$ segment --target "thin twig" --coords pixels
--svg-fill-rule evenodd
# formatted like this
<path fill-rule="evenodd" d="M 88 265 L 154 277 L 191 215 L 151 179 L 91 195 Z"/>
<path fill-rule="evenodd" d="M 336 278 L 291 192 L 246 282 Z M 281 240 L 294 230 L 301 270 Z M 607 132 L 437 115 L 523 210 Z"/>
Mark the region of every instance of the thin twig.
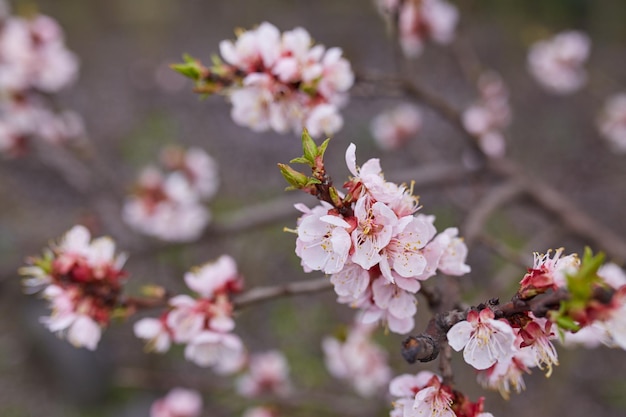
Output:
<path fill-rule="evenodd" d="M 233 301 L 236 308 L 243 308 L 255 304 L 286 296 L 292 296 L 310 294 L 325 291 L 331 289 L 332 285 L 329 279 L 324 277 L 303 281 L 288 283 L 290 284 L 262 287 L 258 287 L 236 296 Z"/>

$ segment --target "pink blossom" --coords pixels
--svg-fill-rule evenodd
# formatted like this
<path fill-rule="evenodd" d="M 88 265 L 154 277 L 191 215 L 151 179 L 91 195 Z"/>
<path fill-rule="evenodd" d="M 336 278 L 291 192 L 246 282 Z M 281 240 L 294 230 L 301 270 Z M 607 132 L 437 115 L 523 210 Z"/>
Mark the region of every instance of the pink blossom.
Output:
<path fill-rule="evenodd" d="M 333 274 L 342 270 L 347 260 L 351 246 L 350 234 L 346 231 L 352 227 L 339 216 L 325 214 L 323 209 L 317 209 L 302 217 L 299 223 L 297 231 L 296 252 L 305 266 L 311 270 L 320 270 L 328 274 Z"/>
<path fill-rule="evenodd" d="M 445 274 L 459 276 L 470 272 L 471 270 L 470 266 L 465 263 L 468 252 L 467 247 L 463 241 L 463 239 L 458 237 L 458 228 L 447 228 L 434 239 L 433 244 L 444 248 L 440 258 L 439 257 L 438 269 L 445 273 Z"/>
<path fill-rule="evenodd" d="M 334 287 L 335 292 L 342 297 L 349 297 L 357 300 L 366 290 L 370 282 L 370 276 L 369 271 L 354 263 L 348 261 L 339 272 L 334 273 L 331 277 L 330 280 Z"/>
<path fill-rule="evenodd" d="M 223 255 L 214 262 L 205 264 L 186 273 L 184 277 L 185 282 L 189 288 L 206 298 L 212 298 L 216 293 L 226 291 L 234 287 L 238 287 L 240 279 L 234 259 L 227 255 Z"/>
<path fill-rule="evenodd" d="M 478 370 L 487 369 L 500 360 L 513 356 L 515 335 L 510 325 L 506 322 L 494 319 L 494 314 L 490 309 L 486 308 L 479 313 L 475 311 L 469 311 L 466 321 L 462 321 L 456 324 L 448 331 L 447 336 L 450 346 L 457 351 L 464 349 L 464 360 Z"/>
<path fill-rule="evenodd" d="M 566 31 L 558 34 L 548 40 L 539 41 L 532 46 L 528 55 L 528 68 L 533 77 L 548 91 L 557 94 L 567 94 L 572 93 L 579 89 L 586 83 L 587 77 L 586 72 L 583 66 L 589 56 L 591 45 L 591 41 L 587 35 L 578 31 Z"/>
<path fill-rule="evenodd" d="M 379 262 L 382 258 L 380 251 L 390 243 L 394 228 L 398 222 L 398 218 L 395 214 L 388 206 L 381 202 L 369 203 L 366 198 L 362 197 L 357 202 L 355 206 L 354 213 L 358 221 L 357 227 L 352 231 L 351 235 L 355 253 L 351 256 L 351 260 L 367 270 Z"/>
<path fill-rule="evenodd" d="M 422 116 L 420 110 L 413 105 L 405 103 L 390 110 L 380 114 L 373 119 L 370 125 L 370 129 L 373 136 L 380 148 L 386 150 L 398 149 L 409 139 L 415 135 L 422 128 Z"/>
<path fill-rule="evenodd" d="M 626 152 L 626 93 L 620 93 L 614 95 L 607 99 L 597 122 L 598 128 L 601 134 L 608 142 L 612 150 L 618 153 L 622 153 Z"/>
<path fill-rule="evenodd" d="M 424 0 L 419 2 L 407 1 L 402 3 L 399 10 L 399 23 L 400 44 L 406 57 L 414 58 L 420 55 L 426 40 L 430 39 L 440 44 L 446 44 L 451 42 L 453 38 L 456 25 L 459 17 L 456 7 L 449 3 L 442 0 Z"/>
<path fill-rule="evenodd" d="M 432 224 L 422 218 L 410 216 L 405 216 L 399 220 L 395 228 L 394 233 L 388 244 L 383 250 L 380 262 L 380 266 L 383 276 L 391 282 L 395 282 L 391 270 L 405 278 L 411 278 L 422 274 L 427 266 L 427 261 L 422 252 L 422 250 L 435 234 L 436 230 Z"/>
<path fill-rule="evenodd" d="M 202 399 L 199 393 L 195 391 L 182 388 L 174 388 L 163 398 L 158 400 L 152 404 L 150 412 L 150 417 L 199 417 L 202 411 Z"/>
<path fill-rule="evenodd" d="M 576 254 L 570 254 L 561 258 L 564 248 L 560 248 L 555 251 L 554 255 L 551 259 L 551 250 L 544 254 L 534 253 L 534 265 L 524 277 L 521 282 L 520 294 L 524 295 L 536 292 L 543 292 L 548 289 L 555 289 L 566 285 L 566 275 L 575 273 L 580 266 L 580 260 Z"/>
<path fill-rule="evenodd" d="M 387 362 L 387 354 L 370 339 L 374 328 L 370 326 L 357 325 L 350 328 L 345 341 L 341 341 L 327 336 L 323 341 L 322 346 L 324 351 L 326 367 L 333 376 L 337 378 L 347 380 L 361 396 L 367 397 L 371 396 L 389 381 L 391 372 Z"/>
<path fill-rule="evenodd" d="M 221 333 L 205 330 L 190 340 L 185 349 L 185 358 L 202 367 L 214 367 L 219 373 L 221 362 L 230 363 L 237 362 L 244 353 L 242 341 L 234 334 Z"/>
<path fill-rule="evenodd" d="M 236 387 L 239 394 L 245 397 L 255 397 L 260 395 L 269 393 L 281 396 L 287 395 L 291 389 L 291 384 L 289 380 L 289 367 L 285 357 L 280 351 L 270 351 L 268 352 L 254 354 L 250 356 L 248 371 L 238 379 Z"/>
<path fill-rule="evenodd" d="M 308 32 L 302 28 L 296 28 L 281 35 L 277 28 L 265 21 L 258 28 L 241 33 L 236 41 L 221 41 L 220 52 L 227 63 L 235 67 L 238 71 L 227 65 L 222 66 L 220 76 L 224 78 L 231 77 L 233 83 L 223 90 L 233 105 L 231 116 L 236 123 L 258 132 L 272 130 L 282 133 L 290 131 L 299 132 L 306 126 L 312 136 L 330 135 L 342 128 L 343 120 L 338 110 L 346 101 L 345 93 L 353 84 L 354 76 L 349 63 L 343 56 L 340 48 L 325 49 L 322 45 L 314 45 Z"/>

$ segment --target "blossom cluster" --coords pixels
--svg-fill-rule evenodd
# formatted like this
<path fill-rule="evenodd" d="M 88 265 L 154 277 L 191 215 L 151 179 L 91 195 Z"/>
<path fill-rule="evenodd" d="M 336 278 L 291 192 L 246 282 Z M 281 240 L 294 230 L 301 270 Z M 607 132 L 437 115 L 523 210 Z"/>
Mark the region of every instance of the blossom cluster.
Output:
<path fill-rule="evenodd" d="M 170 146 L 161 151 L 161 162 L 167 174 L 153 166 L 146 167 L 141 173 L 132 195 L 126 199 L 123 209 L 123 217 L 126 223 L 141 233 L 169 241 L 191 241 L 197 239 L 210 220 L 210 213 L 203 204 L 216 193 L 218 185 L 218 179 L 216 163 L 206 152 L 199 148 L 191 148 L 186 151 L 178 147 Z"/>
<path fill-rule="evenodd" d="M 182 73 L 196 79 L 198 91 L 204 93 L 221 93 L 226 95 L 232 103 L 231 116 L 236 123 L 258 132 L 272 130 L 280 133 L 299 132 L 305 127 L 313 136 L 330 135 L 341 129 L 343 121 L 338 109 L 347 101 L 346 93 L 353 84 L 354 76 L 349 63 L 342 55 L 342 50 L 336 47 L 327 49 L 322 45 L 314 45 L 309 33 L 301 27 L 282 33 L 272 24 L 265 22 L 254 29 L 241 32 L 235 41 L 225 40 L 220 43 L 219 48 L 223 61 L 211 68 L 206 68 L 194 60 L 173 67 Z"/>
<path fill-rule="evenodd" d="M 615 152 L 626 153 L 626 93 L 622 92 L 611 96 L 606 102 L 597 122 L 599 131 L 608 142 L 611 147 Z"/>
<path fill-rule="evenodd" d="M 418 417 L 422 416 L 453 417 L 493 417 L 492 413 L 483 412 L 483 398 L 473 404 L 466 396 L 443 383 L 439 376 L 428 371 L 422 371 L 415 375 L 407 374 L 400 375 L 392 380 L 389 386 L 389 393 L 396 398 L 393 403 L 394 409 L 390 412 L 390 417 Z"/>
<path fill-rule="evenodd" d="M 62 29 L 54 19 L 43 15 L 37 15 L 27 18 L 6 15 L 0 18 L 0 152 L 8 156 L 17 156 L 26 150 L 29 139 L 34 138 L 53 144 L 62 143 L 83 137 L 84 131 L 82 121 L 76 113 L 70 111 L 55 113 L 45 101 L 43 95 L 58 92 L 75 80 L 78 70 L 78 61 L 74 54 L 66 48 Z"/>
<path fill-rule="evenodd" d="M 223 255 L 214 262 L 205 264 L 186 273 L 184 277 L 185 284 L 197 295 L 176 295 L 168 300 L 169 308 L 158 318 L 144 318 L 135 323 L 134 332 L 137 337 L 147 340 L 147 349 L 162 353 L 168 351 L 172 342 L 185 345 L 185 358 L 202 367 L 212 367 L 218 373 L 233 373 L 240 369 L 245 359 L 244 347 L 239 337 L 231 333 L 236 325 L 232 317 L 233 305 L 229 296 L 241 290 L 243 284 L 234 261 L 230 256 Z"/>
<path fill-rule="evenodd" d="M 425 42 L 431 40 L 440 44 L 448 44 L 453 40 L 460 13 L 455 6 L 443 0 L 376 0 L 378 10 L 383 16 L 397 21 L 400 45 L 406 57 L 413 58 L 421 55 Z"/>
<path fill-rule="evenodd" d="M 506 145 L 502 131 L 507 128 L 511 121 L 511 111 L 508 98 L 509 94 L 506 86 L 500 76 L 497 73 L 491 72 L 482 75 L 478 81 L 478 87 L 480 98 L 464 111 L 462 115 L 462 121 L 465 129 L 471 134 L 478 138 L 479 145 L 484 153 L 492 157 L 498 157 L 504 155 Z"/>
<path fill-rule="evenodd" d="M 94 350 L 100 340 L 102 329 L 108 325 L 115 310 L 119 306 L 123 280 L 126 274 L 122 269 L 126 256 L 122 254 L 115 255 L 115 245 L 112 239 L 104 237 L 91 240 L 90 232 L 83 226 L 75 226 L 39 258 L 29 259 L 29 265 L 20 269 L 20 273 L 26 277 L 23 282 L 28 292 L 40 292 L 49 301 L 52 311 L 50 316 L 42 318 L 42 322 L 49 330 L 67 338 L 73 345 Z"/>
<path fill-rule="evenodd" d="M 505 398 L 513 390 L 519 392 L 525 387 L 523 375 L 535 366 L 546 370 L 549 377 L 554 365 L 558 365 L 557 353 L 552 341 L 556 336 L 557 326 L 565 335 L 565 340 L 571 343 L 582 343 L 588 345 L 604 343 L 608 346 L 626 348 L 626 323 L 624 319 L 626 311 L 626 274 L 614 264 L 608 264 L 589 272 L 589 267 L 583 268 L 579 257 L 575 254 L 562 256 L 563 248 L 553 253 L 535 254 L 535 263 L 522 280 L 516 297 L 518 302 L 529 301 L 540 295 L 548 295 L 566 291 L 570 295 L 561 302 L 559 311 L 541 318 L 528 311 L 519 311 L 507 317 L 496 318 L 494 311 L 488 306 L 481 310 L 471 310 L 467 315 L 467 319 L 456 324 L 447 332 L 449 346 L 458 351 L 462 349 L 465 361 L 479 371 L 478 378 L 483 386 L 498 390 Z M 602 294 L 602 302 L 592 296 L 594 291 Z M 589 257 L 588 264 L 595 260 Z"/>
<path fill-rule="evenodd" d="M 448 228 L 438 235 L 434 226 L 434 216 L 416 215 L 418 200 L 406 186 L 389 182 L 384 179 L 378 159 L 370 159 L 361 168 L 356 165 L 356 146 L 352 143 L 346 151 L 346 160 L 349 170 L 353 176 L 344 186 L 348 191 L 339 209 L 324 201 L 319 205 L 311 209 L 301 204 L 295 206 L 304 214 L 299 218 L 297 228 L 296 253 L 301 259 L 302 266 L 307 272 L 317 270 L 329 274 L 339 301 L 361 309 L 360 320 L 364 323 L 385 322 L 390 330 L 397 333 L 407 333 L 413 328 L 416 309 L 415 293 L 419 291 L 421 282 L 435 275 L 438 270 L 449 275 L 463 275 L 471 270 L 465 263 L 467 249 L 455 228 Z"/>
<path fill-rule="evenodd" d="M 412 104 L 404 103 L 375 117 L 370 124 L 370 129 L 373 136 L 380 148 L 384 150 L 391 150 L 400 148 L 409 139 L 418 133 L 422 126 L 422 115 L 420 110 Z"/>
<path fill-rule="evenodd" d="M 531 46 L 528 55 L 528 69 L 537 82 L 549 92 L 562 95 L 572 93 L 580 89 L 587 82 L 587 75 L 583 66 L 590 54 L 591 42 L 589 38 L 585 33 L 578 31 L 568 31 L 557 34 L 551 39 L 537 42 Z"/>
<path fill-rule="evenodd" d="M 373 326 L 358 323 L 349 329 L 343 340 L 332 337 L 326 337 L 323 341 L 322 345 L 325 356 L 326 366 L 332 376 L 349 382 L 360 396 L 367 397 L 372 396 L 388 383 L 391 377 L 391 370 L 388 365 L 386 352 L 379 346 L 372 341 Z"/>

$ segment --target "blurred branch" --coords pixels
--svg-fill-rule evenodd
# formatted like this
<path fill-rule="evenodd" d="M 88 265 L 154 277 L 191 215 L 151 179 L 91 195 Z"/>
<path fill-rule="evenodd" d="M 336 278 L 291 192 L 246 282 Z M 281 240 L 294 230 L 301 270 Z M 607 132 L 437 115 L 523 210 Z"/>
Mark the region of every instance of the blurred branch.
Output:
<path fill-rule="evenodd" d="M 255 288 L 250 290 L 235 297 L 233 301 L 236 308 L 243 308 L 248 306 L 282 297 L 308 294 L 325 291 L 331 289 L 332 285 L 328 277 L 324 277 L 304 281 L 294 282 L 288 284 Z"/>
<path fill-rule="evenodd" d="M 626 262 L 626 242 L 607 227 L 597 222 L 590 216 L 578 208 L 575 203 L 541 179 L 529 173 L 515 162 L 505 157 L 486 159 L 487 167 L 494 172 L 509 178 L 520 184 L 524 191 L 537 205 L 553 215 L 571 232 L 586 241 L 595 245 L 604 251 L 617 262 Z M 392 87 L 399 88 L 409 96 L 430 107 L 457 129 L 468 141 L 471 147 L 482 155 L 478 143 L 478 139 L 464 129 L 460 112 L 454 108 L 444 99 L 428 91 L 410 80 L 386 76 L 366 74 L 360 74 L 358 79 L 363 82 L 380 82 Z"/>
<path fill-rule="evenodd" d="M 493 213 L 506 204 L 517 197 L 523 192 L 523 188 L 521 184 L 515 180 L 511 180 L 495 187 L 481 200 L 477 204 L 473 206 L 466 219 L 463 228 L 463 235 L 468 247 L 482 234 L 486 224 Z"/>

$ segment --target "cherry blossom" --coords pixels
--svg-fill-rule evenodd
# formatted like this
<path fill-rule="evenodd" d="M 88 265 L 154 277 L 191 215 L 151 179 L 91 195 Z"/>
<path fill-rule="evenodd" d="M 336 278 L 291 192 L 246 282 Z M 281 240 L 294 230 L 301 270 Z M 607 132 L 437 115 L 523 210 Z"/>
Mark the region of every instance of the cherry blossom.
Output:
<path fill-rule="evenodd" d="M 238 274 L 235 262 L 230 256 L 224 255 L 215 261 L 192 269 L 185 274 L 184 281 L 197 295 L 182 294 L 171 297 L 168 301 L 168 309 L 158 318 L 144 318 L 135 323 L 134 332 L 136 336 L 147 341 L 147 349 L 162 353 L 168 350 L 172 342 L 185 345 L 185 357 L 200 366 L 209 367 L 220 373 L 232 373 L 237 371 L 243 366 L 245 359 L 245 350 L 239 337 L 231 333 L 235 327 L 235 322 L 232 317 L 233 307 L 230 296 L 243 288 L 242 277 Z"/>
<path fill-rule="evenodd" d="M 340 47 L 328 48 L 314 43 L 309 33 L 300 27 L 282 33 L 272 24 L 264 22 L 255 28 L 239 33 L 235 41 L 227 40 L 220 42 L 220 52 L 224 61 L 203 70 L 208 76 L 193 76 L 200 91 L 210 94 L 217 93 L 227 96 L 232 104 L 231 116 L 236 123 L 258 132 L 273 130 L 279 133 L 295 132 L 300 133 L 304 127 L 314 136 L 335 134 L 343 125 L 343 119 L 338 110 L 346 103 L 346 94 L 354 82 L 354 74 Z M 180 65 L 181 73 L 190 76 L 186 69 L 201 66 L 197 60 Z"/>
<path fill-rule="evenodd" d="M 260 406 L 259 407 L 255 407 L 247 409 L 244 413 L 242 417 L 277 417 L 278 415 L 275 411 L 274 409 L 268 407 Z"/>
<path fill-rule="evenodd" d="M 102 329 L 107 326 L 115 309 L 119 305 L 123 279 L 125 274 L 122 268 L 126 259 L 125 254 L 116 254 L 114 241 L 106 236 L 91 240 L 91 233 L 83 226 L 74 226 L 40 258 L 31 258 L 29 266 L 20 269 L 20 273 L 25 276 L 24 284 L 29 292 L 42 291 L 43 297 L 49 301 L 52 311 L 50 316 L 42 318 L 42 322 L 49 330 L 67 338 L 73 345 L 94 350 L 100 340 Z"/>
<path fill-rule="evenodd" d="M 324 338 L 322 345 L 325 356 L 325 363 L 328 370 L 334 377 L 348 381 L 361 396 L 370 397 L 388 382 L 391 375 L 391 371 L 387 363 L 387 354 L 371 340 L 374 327 L 360 324 L 356 324 L 350 328 L 344 341 L 329 337 Z"/>
<path fill-rule="evenodd" d="M 210 212 L 201 204 L 216 193 L 218 181 L 215 163 L 211 157 L 199 148 L 191 148 L 187 152 L 177 147 L 169 147 L 164 149 L 161 155 L 162 163 L 169 173 L 165 176 L 157 167 L 147 167 L 141 173 L 134 193 L 126 199 L 123 209 L 123 219 L 132 227 L 139 232 L 168 241 L 189 241 L 198 239 L 210 219 Z"/>
<path fill-rule="evenodd" d="M 356 145 L 350 144 L 345 155 L 347 167 L 352 176 L 343 186 L 348 190 L 340 198 L 349 205 L 349 210 L 341 210 L 326 201 L 311 209 L 301 204 L 295 206 L 304 214 L 298 219 L 297 228 L 296 251 L 306 272 L 319 270 L 331 275 L 330 279 L 338 296 L 338 301 L 359 309 L 358 319 L 363 323 L 381 322 L 392 331 L 404 334 L 410 331 L 415 324 L 416 302 L 414 294 L 420 290 L 421 282 L 432 277 L 439 271 L 447 274 L 460 276 L 470 271 L 470 267 L 465 264 L 467 249 L 456 228 L 448 228 L 438 235 L 434 223 L 434 217 L 415 213 L 419 208 L 418 199 L 412 195 L 412 188 L 386 181 L 378 159 L 370 159 L 361 166 L 356 163 Z"/>
<path fill-rule="evenodd" d="M 247 372 L 238 379 L 236 387 L 239 394 L 245 397 L 254 397 L 268 393 L 283 396 L 288 395 L 291 389 L 291 384 L 289 380 L 289 367 L 285 357 L 280 351 L 268 351 L 268 352 L 252 354 L 250 357 Z"/>
<path fill-rule="evenodd" d="M 386 150 L 391 150 L 400 148 L 407 140 L 416 135 L 422 126 L 422 115 L 420 110 L 416 106 L 406 103 L 398 106 L 375 117 L 370 124 L 370 128 L 372 135 L 381 149 Z"/>
<path fill-rule="evenodd" d="M 598 128 L 601 134 L 608 142 L 612 150 L 618 153 L 622 153 L 626 152 L 626 93 L 618 93 L 608 98 L 597 121 Z"/>
<path fill-rule="evenodd" d="M 561 256 L 564 250 L 562 247 L 554 251 L 554 255 L 551 259 L 551 250 L 544 254 L 534 253 L 534 265 L 524 277 L 520 283 L 521 287 L 519 292 L 522 296 L 534 294 L 545 291 L 550 288 L 554 289 L 565 286 L 566 275 L 574 273 L 580 267 L 580 260 L 576 254 L 572 254 L 562 257 Z"/>
<path fill-rule="evenodd" d="M 528 56 L 528 68 L 531 74 L 547 91 L 557 94 L 569 94 L 578 90 L 586 83 L 587 77 L 586 72 L 583 66 L 590 54 L 591 42 L 589 38 L 585 33 L 577 31 L 568 31 L 557 34 L 551 39 L 537 42 L 530 48 Z"/>
<path fill-rule="evenodd" d="M 181 388 L 174 388 L 164 397 L 154 402 L 151 407 L 150 412 L 150 417 L 199 417 L 202 411 L 203 404 L 201 396 L 197 391 Z"/>
<path fill-rule="evenodd" d="M 468 313 L 467 320 L 457 323 L 448 331 L 447 336 L 450 346 L 457 351 L 464 349 L 464 360 L 478 370 L 487 369 L 500 360 L 513 356 L 515 335 L 510 325 L 506 322 L 494 319 L 494 312 L 487 308 L 480 312 L 472 311 Z"/>

